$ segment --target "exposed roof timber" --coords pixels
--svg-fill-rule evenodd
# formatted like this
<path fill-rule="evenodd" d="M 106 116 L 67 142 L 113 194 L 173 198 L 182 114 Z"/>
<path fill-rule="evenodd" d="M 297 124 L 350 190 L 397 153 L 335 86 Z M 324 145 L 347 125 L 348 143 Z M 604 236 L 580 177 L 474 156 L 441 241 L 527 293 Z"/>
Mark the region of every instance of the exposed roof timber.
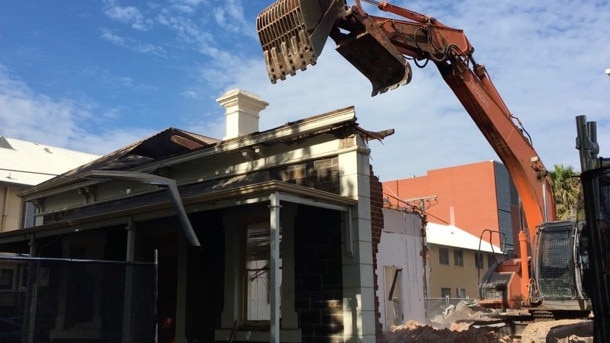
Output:
<path fill-rule="evenodd" d="M 333 111 L 297 121 L 291 122 L 279 127 L 269 130 L 238 137 L 225 141 L 211 149 L 206 149 L 170 158 L 164 161 L 164 165 L 171 165 L 185 162 L 202 157 L 245 148 L 245 147 L 258 146 L 285 140 L 294 137 L 299 137 L 315 133 L 326 131 L 330 128 L 356 122 L 354 106 L 351 106 L 346 108 Z"/>
<path fill-rule="evenodd" d="M 151 136 L 115 151 L 54 178 L 25 190 L 19 195 L 26 196 L 29 194 L 37 193 L 41 190 L 45 190 L 59 187 L 72 180 L 79 179 L 81 175 L 91 170 L 133 170 L 138 167 L 145 165 L 171 157 L 212 146 L 221 141 L 170 127 Z"/>
<path fill-rule="evenodd" d="M 163 166 L 169 166 L 208 156 L 215 155 L 248 147 L 258 146 L 312 134 L 327 131 L 331 128 L 355 124 L 356 120 L 354 106 L 345 108 L 288 123 L 280 127 L 235 138 L 223 142 L 172 128 L 168 129 L 102 157 L 97 160 L 36 186 L 30 188 L 22 192 L 19 196 L 26 197 L 32 194 L 36 194 L 72 183 L 88 170 L 98 169 L 127 170 L 142 172 L 150 172 L 159 167 L 158 162 L 162 161 Z M 178 153 L 159 153 L 168 146 L 166 136 L 171 134 L 169 141 L 179 139 L 174 135 L 179 133 L 183 145 L 182 138 L 202 144 L 199 148 Z M 366 131 L 357 128 L 361 133 Z"/>
<path fill-rule="evenodd" d="M 373 139 L 381 141 L 386 138 L 386 137 L 394 134 L 396 130 L 392 129 L 388 129 L 379 131 L 369 131 L 358 127 L 357 130 L 363 134 L 367 140 L 373 140 Z"/>

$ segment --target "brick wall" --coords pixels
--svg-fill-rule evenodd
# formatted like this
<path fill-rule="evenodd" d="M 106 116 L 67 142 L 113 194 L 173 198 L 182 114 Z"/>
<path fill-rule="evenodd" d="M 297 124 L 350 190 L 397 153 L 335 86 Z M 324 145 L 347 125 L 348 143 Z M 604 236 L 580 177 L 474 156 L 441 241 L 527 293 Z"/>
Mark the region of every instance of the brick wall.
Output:
<path fill-rule="evenodd" d="M 371 219 L 372 241 L 373 256 L 374 280 L 374 284 L 375 294 L 376 294 L 379 287 L 377 271 L 377 257 L 378 249 L 384 224 L 383 211 L 382 213 L 383 203 L 383 190 L 382 185 L 377 176 L 374 175 L 372 165 L 370 168 L 370 185 L 371 207 Z M 376 342 L 387 342 L 383 336 L 383 328 L 380 319 L 380 307 L 379 298 L 375 296 L 375 322 Z"/>
<path fill-rule="evenodd" d="M 275 179 L 321 190 L 337 194 L 340 194 L 340 185 L 338 157 L 330 157 L 287 166 L 283 166 L 272 171 L 272 174 Z"/>
<path fill-rule="evenodd" d="M 304 206 L 300 206 L 295 223 L 295 308 L 299 316 L 299 326 L 302 331 L 303 342 L 314 343 L 336 343 L 343 342 L 343 312 L 342 305 L 343 297 L 341 227 L 340 212 Z"/>

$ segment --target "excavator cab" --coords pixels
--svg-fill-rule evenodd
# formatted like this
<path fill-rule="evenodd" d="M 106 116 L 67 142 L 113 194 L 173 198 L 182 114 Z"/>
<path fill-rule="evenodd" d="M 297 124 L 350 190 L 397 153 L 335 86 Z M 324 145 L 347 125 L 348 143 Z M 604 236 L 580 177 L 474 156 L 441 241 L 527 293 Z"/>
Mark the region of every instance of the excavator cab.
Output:
<path fill-rule="evenodd" d="M 257 31 L 262 48 L 269 77 L 272 83 L 285 79 L 287 75 L 294 75 L 298 69 L 305 70 L 308 65 L 314 65 L 329 36 L 335 41 L 337 51 L 370 80 L 373 88 L 373 96 L 409 82 L 412 74 L 411 68 L 405 58 L 390 41 L 383 31 L 376 26 L 371 18 L 358 5 L 348 9 L 344 0 L 278 0 L 262 11 L 257 18 Z"/>

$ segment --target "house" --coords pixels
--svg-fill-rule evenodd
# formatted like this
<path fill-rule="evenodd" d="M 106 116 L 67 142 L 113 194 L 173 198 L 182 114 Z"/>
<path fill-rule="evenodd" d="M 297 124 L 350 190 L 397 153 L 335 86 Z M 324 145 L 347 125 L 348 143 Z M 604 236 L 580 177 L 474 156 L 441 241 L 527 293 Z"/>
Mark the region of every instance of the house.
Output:
<path fill-rule="evenodd" d="M 0 232 L 3 232 L 20 228 L 24 217 L 31 217 L 24 213 L 21 199 L 18 195 L 21 191 L 68 171 L 78 166 L 92 161 L 100 156 L 32 142 L 1 136 L 0 137 Z M 32 209 L 27 207 L 26 211 Z"/>
<path fill-rule="evenodd" d="M 89 342 L 144 341 L 154 325 L 149 325 L 151 290 L 157 294 L 158 342 L 199 342 L 374 342 L 381 337 L 379 303 L 376 297 L 376 251 L 383 225 L 382 188 L 370 165 L 368 139 L 383 139 L 388 132 L 370 132 L 358 126 L 354 108 L 350 107 L 291 122 L 269 130 L 259 131 L 258 116 L 268 104 L 252 93 L 232 89 L 217 100 L 226 110 L 227 136 L 219 140 L 171 127 L 22 192 L 23 200 L 36 209 L 30 227 L 0 234 L 0 250 L 31 256 L 25 326 L 29 338 L 59 342 Z M 152 279 L 149 270 L 157 271 Z"/>
<path fill-rule="evenodd" d="M 404 206 L 405 201 L 416 206 L 425 208 L 427 220 L 432 223 L 454 225 L 478 237 L 482 236 L 485 240 L 499 246 L 506 244 L 505 251 L 510 252 L 513 248 L 513 237 L 516 238 L 520 227 L 519 199 L 516 189 L 509 176 L 507 169 L 502 163 L 495 161 L 483 161 L 474 163 L 437 169 L 429 170 L 426 175 L 383 182 L 384 196 L 395 206 Z M 490 231 L 497 232 L 490 235 Z"/>

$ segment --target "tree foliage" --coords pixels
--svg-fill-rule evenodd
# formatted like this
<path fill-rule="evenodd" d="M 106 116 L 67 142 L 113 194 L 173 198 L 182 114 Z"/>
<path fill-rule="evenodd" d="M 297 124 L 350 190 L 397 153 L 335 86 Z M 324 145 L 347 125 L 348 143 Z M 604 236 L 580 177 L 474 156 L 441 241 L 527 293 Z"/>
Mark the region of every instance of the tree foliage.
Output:
<path fill-rule="evenodd" d="M 568 220 L 583 219 L 584 217 L 582 194 L 582 188 L 579 176 L 579 174 L 574 171 L 573 167 L 569 166 L 565 167 L 561 165 L 554 165 L 554 171 L 551 172 L 550 175 L 555 203 L 557 218 L 559 220 Z"/>

